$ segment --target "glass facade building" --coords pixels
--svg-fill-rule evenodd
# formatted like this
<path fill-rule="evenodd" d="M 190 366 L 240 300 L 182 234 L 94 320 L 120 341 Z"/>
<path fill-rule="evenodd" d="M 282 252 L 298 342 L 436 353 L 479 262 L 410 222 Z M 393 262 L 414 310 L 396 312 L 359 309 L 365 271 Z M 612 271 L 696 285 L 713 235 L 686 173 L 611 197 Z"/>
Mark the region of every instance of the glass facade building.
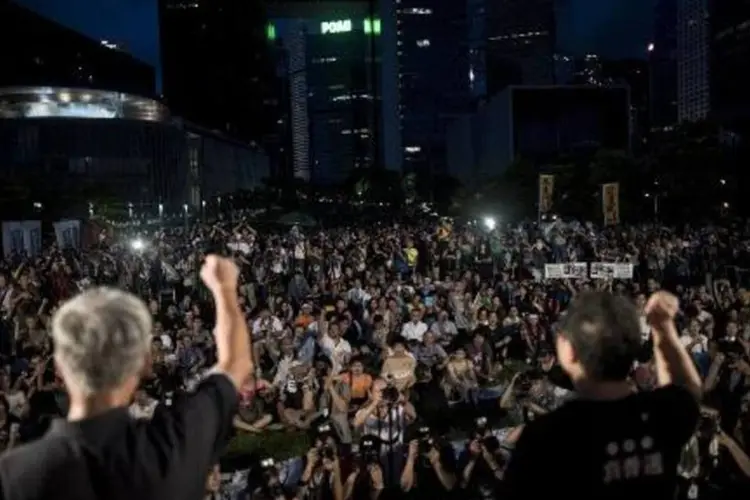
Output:
<path fill-rule="evenodd" d="M 395 27 L 395 18 L 384 18 L 384 12 L 374 2 L 363 1 L 349 3 L 325 2 L 310 4 L 291 2 L 277 2 L 270 7 L 270 23 L 266 30 L 269 39 L 276 47 L 277 71 L 288 94 L 294 176 L 320 184 L 342 183 L 354 170 L 369 167 L 396 168 L 392 149 L 398 148 L 398 141 L 391 140 L 397 131 L 397 100 L 394 59 L 385 57 L 389 44 L 395 57 L 395 40 L 386 35 L 386 26 Z"/>

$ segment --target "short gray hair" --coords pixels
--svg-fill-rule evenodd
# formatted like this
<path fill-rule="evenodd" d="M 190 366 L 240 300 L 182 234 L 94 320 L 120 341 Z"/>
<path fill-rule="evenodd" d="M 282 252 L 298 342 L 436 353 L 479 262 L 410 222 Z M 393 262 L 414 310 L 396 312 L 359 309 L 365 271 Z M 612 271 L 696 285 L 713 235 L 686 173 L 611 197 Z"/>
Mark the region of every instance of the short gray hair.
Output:
<path fill-rule="evenodd" d="M 150 348 L 152 328 L 151 314 L 144 302 L 132 294 L 112 288 L 101 287 L 87 290 L 62 305 L 53 317 L 52 334 L 56 361 L 69 384 L 88 395 L 104 392 L 118 387 L 130 377 L 139 373 L 144 365 Z"/>

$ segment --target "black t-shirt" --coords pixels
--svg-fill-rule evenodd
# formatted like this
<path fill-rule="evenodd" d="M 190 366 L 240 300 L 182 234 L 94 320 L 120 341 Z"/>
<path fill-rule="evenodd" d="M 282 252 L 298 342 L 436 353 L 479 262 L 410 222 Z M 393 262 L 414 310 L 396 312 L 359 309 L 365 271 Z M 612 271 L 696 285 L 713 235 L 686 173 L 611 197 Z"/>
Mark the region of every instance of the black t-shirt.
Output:
<path fill-rule="evenodd" d="M 673 498 L 676 484 L 676 467 L 683 447 L 695 429 L 699 414 L 698 404 L 685 389 L 671 385 L 654 391 L 637 393 L 623 399 L 612 401 L 575 400 L 527 425 L 522 433 L 505 474 L 503 498 L 537 498 L 567 496 L 579 499 L 594 499 Z"/>
<path fill-rule="evenodd" d="M 137 498 L 141 500 L 172 498 L 202 498 L 207 474 L 228 442 L 238 399 L 235 387 L 226 376 L 217 374 L 206 378 L 195 392 L 178 401 L 170 408 L 158 406 L 151 421 L 136 421 L 130 418 L 127 408 L 117 408 L 85 420 L 71 422 L 63 420 L 54 421 L 49 432 L 41 440 L 12 450 L 0 458 L 0 498 L 29 499 L 91 500 L 105 498 L 116 500 Z"/>

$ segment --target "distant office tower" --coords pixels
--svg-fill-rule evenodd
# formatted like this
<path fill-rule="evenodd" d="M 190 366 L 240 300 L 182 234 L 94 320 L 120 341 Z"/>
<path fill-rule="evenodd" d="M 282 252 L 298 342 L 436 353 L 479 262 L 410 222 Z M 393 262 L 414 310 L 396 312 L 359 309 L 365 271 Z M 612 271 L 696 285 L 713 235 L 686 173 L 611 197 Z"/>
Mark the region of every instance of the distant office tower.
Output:
<path fill-rule="evenodd" d="M 693 121 L 703 119 L 707 116 L 710 109 L 709 60 L 709 33 L 708 0 L 679 0 L 677 11 L 677 77 L 678 121 Z"/>
<path fill-rule="evenodd" d="M 541 85 L 553 84 L 555 79 L 556 19 L 554 0 L 488 0 L 486 4 L 486 22 L 487 44 L 486 51 L 488 92 L 491 96 L 510 84 Z"/>
<path fill-rule="evenodd" d="M 711 73 L 712 111 L 721 122 L 731 127 L 750 132 L 750 74 L 747 70 L 750 59 L 750 0 L 712 0 L 710 20 L 711 18 L 712 69 Z"/>
<path fill-rule="evenodd" d="M 310 3 L 281 1 L 269 5 L 270 23 L 269 28 L 282 52 L 285 63 L 279 66 L 280 75 L 289 89 L 295 177 L 311 180 L 322 185 L 344 181 L 355 169 L 386 165 L 396 155 L 386 150 L 394 144 L 380 139 L 383 135 L 397 132 L 397 115 L 395 57 L 390 68 L 390 84 L 383 74 L 389 71 L 383 67 L 384 25 L 388 20 L 383 20 L 374 3 L 364 1 L 345 4 L 333 2 Z M 395 37 L 392 49 L 395 54 Z"/>
<path fill-rule="evenodd" d="M 587 54 L 575 61 L 575 72 L 573 76 L 573 84 L 601 86 L 607 83 L 603 80 L 602 65 L 602 61 L 598 55 L 594 54 Z"/>
<path fill-rule="evenodd" d="M 267 135 L 275 133 L 278 110 L 278 88 L 269 54 L 265 28 L 266 18 L 262 0 L 249 0 L 238 2 L 207 0 L 159 0 L 162 75 L 165 100 L 173 112 L 210 129 L 216 129 L 243 140 L 263 141 Z"/>
<path fill-rule="evenodd" d="M 465 113 L 470 111 L 477 73 L 482 71 L 481 65 L 472 65 L 468 40 L 469 33 L 467 3 L 463 1 L 423 0 L 402 0 L 396 3 L 398 74 L 404 170 L 426 169 L 430 172 L 443 172 L 445 168 L 445 134 L 448 123 Z"/>
<path fill-rule="evenodd" d="M 155 71 L 153 67 L 134 58 L 106 41 L 94 40 L 43 17 L 13 2 L 0 0 L 0 68 L 0 86 L 38 86 L 83 88 L 124 92 L 146 97 L 153 97 L 155 90 Z"/>
<path fill-rule="evenodd" d="M 655 8 L 654 19 L 653 42 L 645 49 L 648 51 L 650 79 L 649 88 L 649 112 L 650 124 L 652 128 L 663 128 L 677 123 L 677 56 L 678 52 L 677 33 L 678 0 L 658 0 Z"/>

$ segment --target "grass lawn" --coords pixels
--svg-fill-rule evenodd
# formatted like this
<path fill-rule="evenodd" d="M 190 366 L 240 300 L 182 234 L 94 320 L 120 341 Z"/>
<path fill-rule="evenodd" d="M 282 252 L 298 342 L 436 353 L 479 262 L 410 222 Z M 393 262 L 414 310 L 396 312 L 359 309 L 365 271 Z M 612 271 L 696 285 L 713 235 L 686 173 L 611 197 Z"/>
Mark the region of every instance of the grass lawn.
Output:
<path fill-rule="evenodd" d="M 310 446 L 309 435 L 299 431 L 270 431 L 260 434 L 238 434 L 230 443 L 221 461 L 223 470 L 233 470 L 247 468 L 247 458 L 257 451 L 272 457 L 277 461 L 281 461 L 291 458 L 304 456 Z M 499 378 L 498 384 L 507 384 L 514 374 L 523 368 L 523 364 L 508 364 L 506 369 Z"/>

